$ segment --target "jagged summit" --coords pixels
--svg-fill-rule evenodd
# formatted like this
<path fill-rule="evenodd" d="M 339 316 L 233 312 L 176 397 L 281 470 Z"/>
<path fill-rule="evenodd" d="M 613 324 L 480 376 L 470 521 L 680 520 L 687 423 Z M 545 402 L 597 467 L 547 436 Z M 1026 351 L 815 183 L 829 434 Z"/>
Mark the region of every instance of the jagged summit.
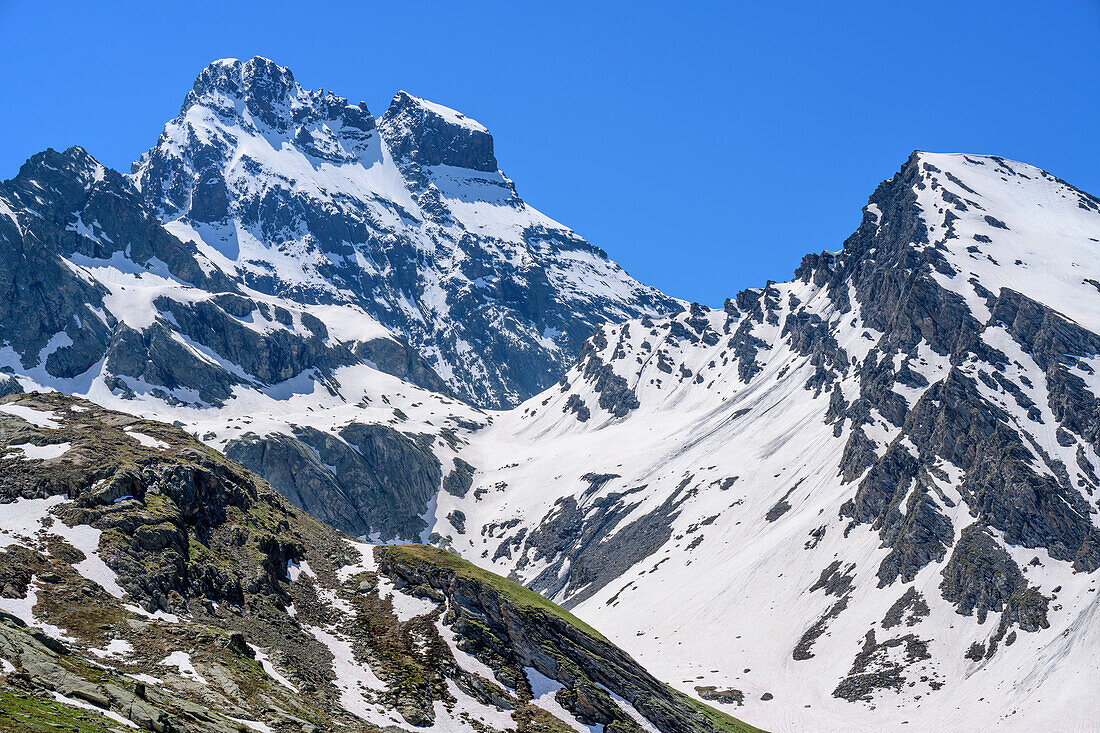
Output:
<path fill-rule="evenodd" d="M 658 315 L 678 308 L 676 301 L 633 280 L 598 248 L 526 204 L 498 168 L 491 136 L 484 127 L 454 110 L 400 92 L 377 125 L 364 104 L 352 105 L 331 92 L 302 90 L 288 70 L 263 58 L 219 61 L 203 70 L 177 118 L 167 123 L 156 144 L 133 167 L 132 180 L 169 230 L 190 243 L 223 274 L 258 292 L 307 304 L 348 304 L 364 312 L 414 347 L 456 394 L 480 406 L 507 407 L 539 391 L 559 377 L 597 325 L 645 313 Z"/>
<path fill-rule="evenodd" d="M 488 132 L 487 128 L 477 121 L 470 118 L 458 111 L 440 104 L 418 97 L 414 96 L 403 90 L 399 90 L 394 96 L 387 111 L 391 117 L 414 108 L 439 118 L 447 123 L 463 126 L 476 131 Z"/>
<path fill-rule="evenodd" d="M 1100 316 L 1093 304 L 1098 288 L 1090 282 L 1100 267 L 1099 199 L 1034 166 L 991 155 L 945 154 L 916 151 L 893 177 L 883 182 L 869 199 L 860 228 L 845 243 L 842 252 L 821 255 L 830 262 L 831 278 L 839 283 L 863 267 L 893 268 L 899 272 L 910 272 L 921 281 L 934 280 L 963 298 L 968 308 L 980 317 L 987 301 L 1004 287 L 1041 301 L 1090 330 L 1100 332 Z M 894 246 L 885 250 L 880 243 L 886 228 L 909 227 L 889 238 Z M 811 254 L 802 266 L 816 268 L 820 257 Z M 870 289 L 862 294 L 873 299 Z"/>
<path fill-rule="evenodd" d="M 290 70 L 262 57 L 255 57 L 245 62 L 234 59 L 216 61 L 200 72 L 192 88 L 185 97 L 181 110 L 181 115 L 192 107 L 201 106 L 211 109 L 227 120 L 235 120 L 244 125 L 281 132 L 320 121 L 347 124 L 365 130 L 373 129 L 374 120 L 365 104 L 349 105 L 347 100 L 324 90 L 305 90 L 295 80 Z"/>
<path fill-rule="evenodd" d="M 216 93 L 244 100 L 253 99 L 264 99 L 271 102 L 285 100 L 301 90 L 290 70 L 266 58 L 257 56 L 245 61 L 234 59 L 221 59 L 213 62 L 200 72 L 184 104 L 193 103 L 195 99 Z"/>

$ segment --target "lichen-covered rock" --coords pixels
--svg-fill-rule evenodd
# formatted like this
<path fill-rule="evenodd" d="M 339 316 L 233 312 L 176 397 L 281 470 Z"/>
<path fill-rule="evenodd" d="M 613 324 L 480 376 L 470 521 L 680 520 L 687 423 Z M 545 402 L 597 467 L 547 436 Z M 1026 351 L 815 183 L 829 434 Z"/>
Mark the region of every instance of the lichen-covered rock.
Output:
<path fill-rule="evenodd" d="M 566 612 L 531 591 L 501 578 L 495 580 L 482 570 L 440 550 L 425 546 L 380 546 L 376 551 L 381 569 L 406 586 L 427 585 L 443 593 L 448 602 L 448 620 L 461 635 L 472 634 L 465 650 L 495 669 L 498 679 L 510 685 L 524 668 L 532 668 L 542 675 L 562 681 L 565 687 L 557 696 L 562 705 L 587 725 L 602 725 L 612 730 L 635 731 L 637 725 L 608 694 L 608 690 L 626 701 L 661 731 L 676 732 L 735 730 L 751 730 L 747 726 L 727 716 L 689 704 L 686 698 L 648 676 L 629 656 L 609 644 L 602 636 Z M 523 678 L 520 688 L 530 689 L 527 679 Z"/>
<path fill-rule="evenodd" d="M 0 728 L 17 712 L 26 723 L 90 732 L 106 715 L 154 731 L 227 733 L 244 729 L 372 732 L 435 726 L 456 730 L 570 731 L 582 720 L 627 733 L 643 731 L 632 714 L 610 696 L 618 694 L 662 733 L 756 730 L 670 690 L 587 625 L 533 592 L 432 548 L 388 546 L 379 551 L 351 540 L 292 506 L 260 478 L 171 426 L 139 419 L 56 393 L 7 395 L 0 403 L 0 532 L 0 593 L 9 612 L 0 610 Z M 408 448 L 407 438 L 353 424 L 341 436 L 365 456 Z M 556 699 L 568 712 L 533 698 L 533 670 L 563 687 Z M 34 458 L 17 446 L 64 446 Z"/>

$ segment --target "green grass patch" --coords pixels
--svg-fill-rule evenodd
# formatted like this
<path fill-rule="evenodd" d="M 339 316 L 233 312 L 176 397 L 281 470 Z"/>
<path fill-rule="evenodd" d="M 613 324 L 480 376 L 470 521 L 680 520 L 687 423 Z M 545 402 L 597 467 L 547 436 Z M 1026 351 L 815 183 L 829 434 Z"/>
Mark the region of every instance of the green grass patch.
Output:
<path fill-rule="evenodd" d="M 490 587 L 518 608 L 537 610 L 557 617 L 590 636 L 606 643 L 611 643 L 594 628 L 536 592 L 503 577 L 479 567 L 453 554 L 432 546 L 416 544 L 379 546 L 377 552 L 392 554 L 396 559 L 414 563 L 424 563 L 447 570 L 455 575 Z"/>
<path fill-rule="evenodd" d="M 0 686 L 0 729 L 8 733 L 36 733 L 64 731 L 72 733 L 114 733 L 132 729 L 95 712 L 16 692 Z"/>
<path fill-rule="evenodd" d="M 704 715 L 715 725 L 715 729 L 724 733 L 766 733 L 761 729 L 757 728 L 712 707 L 666 684 L 666 688 L 676 697 L 684 703 Z"/>

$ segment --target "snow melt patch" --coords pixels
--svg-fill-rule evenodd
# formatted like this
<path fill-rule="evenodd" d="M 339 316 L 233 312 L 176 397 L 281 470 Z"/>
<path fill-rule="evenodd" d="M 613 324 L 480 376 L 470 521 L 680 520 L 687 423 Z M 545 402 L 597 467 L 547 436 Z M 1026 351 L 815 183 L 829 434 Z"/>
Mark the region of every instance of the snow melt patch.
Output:
<path fill-rule="evenodd" d="M 36 579 L 32 576 L 26 596 L 22 598 L 0 598 L 0 610 L 17 617 L 29 626 L 37 629 L 54 638 L 72 641 L 63 629 L 44 622 L 38 621 L 33 614 L 33 609 L 37 604 Z"/>
<path fill-rule="evenodd" d="M 66 501 L 66 497 L 55 496 L 45 499 L 21 499 L 8 504 L 0 504 L 0 549 L 16 543 L 31 547 L 35 542 L 34 536 L 41 532 L 60 537 L 85 555 L 85 559 L 72 565 L 81 576 L 98 584 L 114 597 L 122 598 L 126 593 L 118 584 L 117 576 L 98 555 L 101 531 L 87 525 L 68 526 L 61 520 L 53 517 L 49 528 L 45 530 L 44 521 L 50 514 L 50 510 Z"/>
<path fill-rule="evenodd" d="M 533 704 L 567 723 L 579 733 L 590 733 L 599 729 L 603 726 L 587 726 L 579 721 L 557 701 L 555 696 L 558 691 L 564 689 L 564 685 L 544 675 L 532 667 L 525 667 L 524 672 L 532 689 Z"/>
<path fill-rule="evenodd" d="M 629 702 L 620 696 L 604 687 L 603 689 L 608 693 L 620 708 L 624 712 L 636 722 L 642 729 L 648 733 L 660 733 L 660 731 L 651 723 Z"/>
<path fill-rule="evenodd" d="M 123 598 L 126 592 L 119 586 L 117 574 L 107 566 L 98 553 L 101 530 L 86 525 L 66 526 L 61 520 L 56 520 L 51 528 L 52 532 L 61 537 L 85 555 L 85 559 L 72 566 L 81 576 L 98 584 L 111 595 L 116 598 Z"/>
<path fill-rule="evenodd" d="M 484 678 L 491 681 L 495 679 L 495 673 L 490 667 L 479 660 L 471 654 L 460 649 L 457 643 L 457 635 L 452 628 L 444 625 L 441 619 L 437 619 L 435 623 L 437 630 L 448 645 L 455 659 L 459 666 L 469 672 L 479 675 Z"/>
<path fill-rule="evenodd" d="M 96 656 L 102 658 L 123 656 L 128 654 L 133 651 L 133 647 L 131 643 L 125 640 L 119 639 L 114 639 L 103 649 L 90 649 L 89 651 Z"/>
<path fill-rule="evenodd" d="M 154 612 L 149 612 L 135 605 L 124 605 L 123 608 L 130 612 L 155 621 L 162 621 L 168 623 L 178 623 L 180 620 L 178 615 L 165 612 L 159 609 Z"/>
<path fill-rule="evenodd" d="M 32 536 L 42 528 L 42 522 L 48 515 L 51 508 L 65 501 L 64 497 L 54 496 L 44 499 L 19 499 L 7 504 L 0 504 L 0 549 L 13 544 L 26 544 L 33 541 Z"/>
<path fill-rule="evenodd" d="M 236 718 L 229 716 L 225 716 L 230 720 L 244 726 L 249 729 L 263 733 L 275 733 L 268 725 L 263 722 L 240 718 Z"/>
<path fill-rule="evenodd" d="M 397 590 L 388 578 L 380 577 L 378 587 L 379 595 L 383 597 L 387 595 L 393 607 L 393 612 L 400 622 L 404 622 L 430 613 L 437 608 L 437 602 L 412 596 Z"/>
<path fill-rule="evenodd" d="M 366 543 L 348 540 L 348 544 L 360 553 L 360 561 L 340 568 L 336 572 L 337 578 L 342 582 L 353 576 L 363 572 L 377 571 L 377 565 L 373 551 L 373 545 Z"/>
<path fill-rule="evenodd" d="M 154 676 L 144 673 L 129 673 L 128 676 L 140 682 L 155 685 L 164 685 L 163 680 Z"/>
<path fill-rule="evenodd" d="M 372 706 L 366 695 L 373 691 L 385 691 L 386 685 L 373 673 L 368 664 L 356 661 L 350 642 L 326 630 L 315 627 L 307 627 L 308 631 L 328 648 L 333 657 L 334 685 L 341 691 L 340 704 L 347 711 L 369 722 L 385 726 L 395 724 L 397 720 L 387 714 L 383 707 Z"/>
<path fill-rule="evenodd" d="M 63 704 L 95 712 L 114 721 L 132 728 L 139 728 L 136 724 L 119 714 L 112 711 L 98 707 L 82 700 L 77 699 L 65 696 L 55 691 L 51 693 L 56 701 Z"/>
<path fill-rule="evenodd" d="M 59 418 L 56 414 L 50 411 L 39 410 L 26 406 L 9 404 L 7 405 L 0 405 L 0 412 L 4 412 L 22 419 L 40 428 L 53 429 L 58 429 L 60 426 Z"/>
<path fill-rule="evenodd" d="M 130 437 L 137 440 L 142 446 L 160 449 L 166 449 L 170 447 L 169 443 L 140 432 L 131 428 L 126 428 L 124 432 Z"/>
<path fill-rule="evenodd" d="M 251 647 L 257 660 L 265 672 L 277 682 L 293 692 L 298 693 L 297 688 L 278 671 L 271 662 L 268 655 L 255 647 Z"/>
<path fill-rule="evenodd" d="M 441 700 L 434 701 L 435 723 L 428 729 L 432 733 L 465 733 L 474 729 L 469 720 L 476 720 L 487 726 L 492 730 L 514 730 L 514 722 L 510 713 L 482 703 L 463 692 L 452 679 L 447 679 L 447 688 L 456 701 L 454 706 L 450 711 Z"/>
<path fill-rule="evenodd" d="M 176 651 L 167 656 L 161 663 L 164 666 L 176 667 L 181 675 L 194 681 L 204 685 L 208 684 L 207 680 L 200 675 L 195 668 L 188 653 L 181 651 Z"/>
<path fill-rule="evenodd" d="M 291 582 L 297 582 L 302 575 L 309 577 L 316 578 L 307 561 L 303 560 L 299 563 L 292 561 L 288 561 L 287 566 L 287 576 Z"/>
<path fill-rule="evenodd" d="M 57 458 L 68 452 L 71 447 L 71 443 L 67 442 L 40 446 L 29 443 L 8 445 L 8 448 L 17 452 L 4 455 L 4 459 L 20 458 L 27 460 L 49 460 Z"/>

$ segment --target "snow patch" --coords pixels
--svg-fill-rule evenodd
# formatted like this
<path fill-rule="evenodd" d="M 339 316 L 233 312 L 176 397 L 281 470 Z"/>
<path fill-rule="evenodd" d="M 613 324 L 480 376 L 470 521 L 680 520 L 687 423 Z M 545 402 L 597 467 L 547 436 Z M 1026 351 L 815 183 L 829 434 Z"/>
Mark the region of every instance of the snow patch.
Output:
<path fill-rule="evenodd" d="M 0 412 L 4 412 L 20 418 L 40 428 L 53 429 L 58 429 L 61 425 L 61 418 L 51 411 L 41 410 L 22 405 L 6 404 L 0 406 Z"/>
<path fill-rule="evenodd" d="M 193 665 L 190 654 L 182 651 L 175 651 L 168 655 L 165 659 L 161 661 L 161 665 L 165 666 L 176 667 L 182 676 L 204 685 L 210 684 L 199 674 Z"/>

